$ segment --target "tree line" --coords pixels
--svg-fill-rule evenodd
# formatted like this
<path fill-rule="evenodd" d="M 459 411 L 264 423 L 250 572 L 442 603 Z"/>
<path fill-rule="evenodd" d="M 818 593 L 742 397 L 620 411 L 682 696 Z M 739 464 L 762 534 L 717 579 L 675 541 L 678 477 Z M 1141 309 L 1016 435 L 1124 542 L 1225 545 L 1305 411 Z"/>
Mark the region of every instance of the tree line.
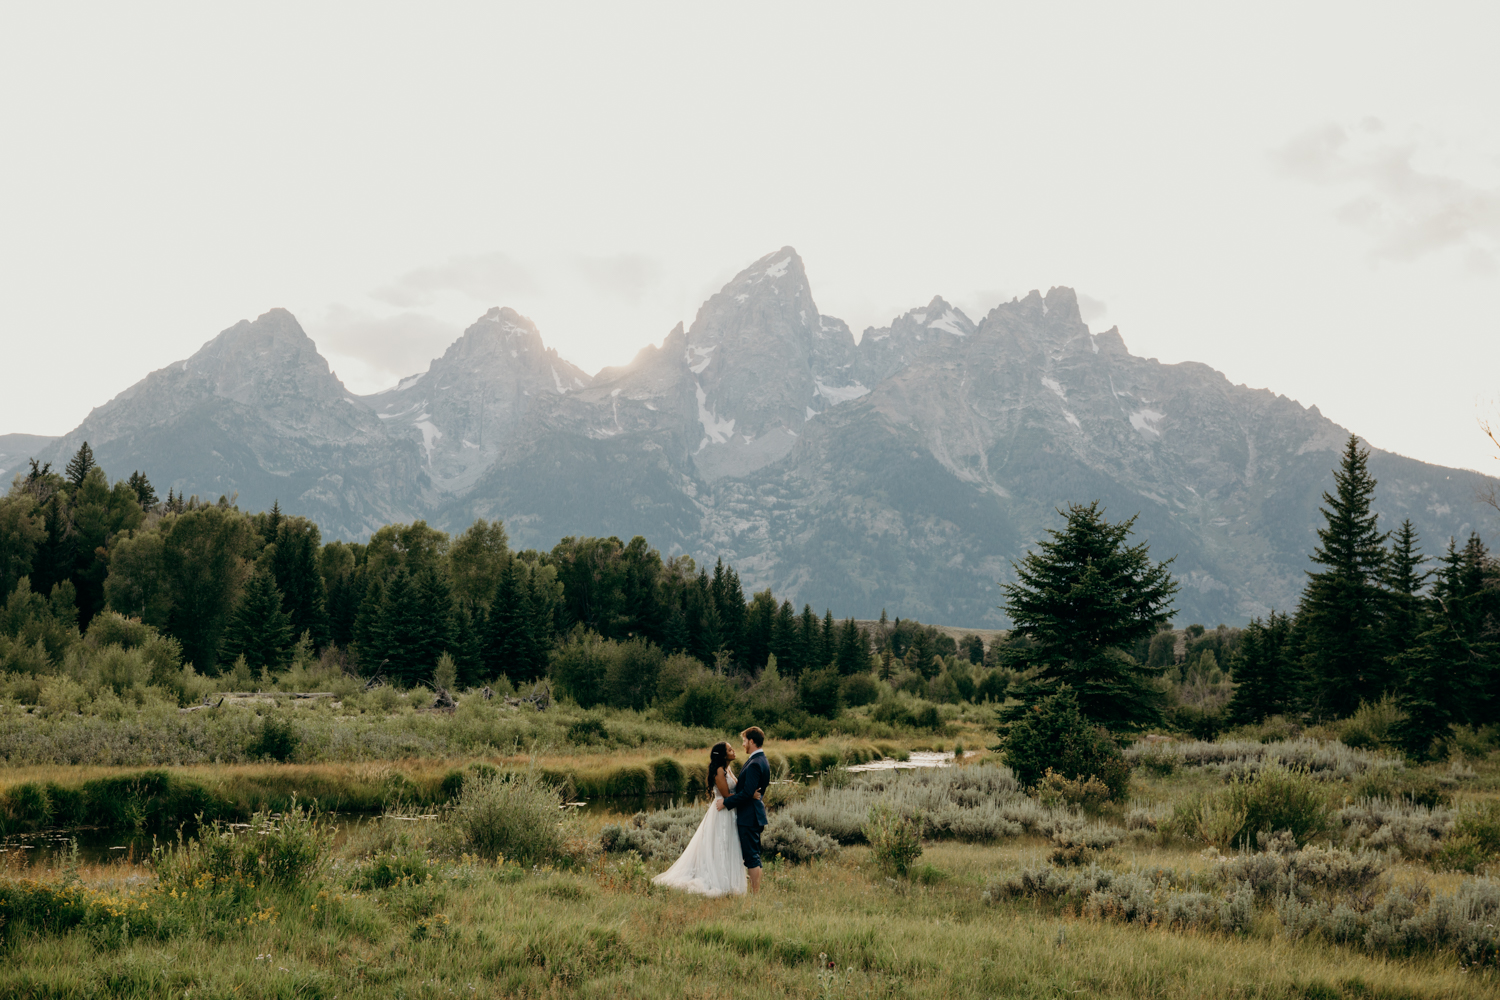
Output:
<path fill-rule="evenodd" d="M 1169 623 L 1176 584 L 1169 563 L 1151 561 L 1146 545 L 1127 542 L 1134 519 L 1111 525 L 1096 504 L 1069 506 L 1064 523 L 1016 565 L 1017 580 L 1004 588 L 1014 629 L 998 655 L 1016 674 L 1005 719 L 1011 722 L 1062 691 L 1091 722 L 1118 730 L 1147 728 L 1168 721 L 1199 723 L 1208 731 L 1280 717 L 1305 723 L 1347 718 L 1364 707 L 1384 702 L 1394 711 L 1396 739 L 1408 753 L 1421 757 L 1437 753 L 1455 726 L 1480 727 L 1500 723 L 1500 566 L 1476 533 L 1464 540 L 1450 539 L 1437 561 L 1425 557 L 1410 519 L 1384 531 L 1374 510 L 1376 482 L 1368 471 L 1368 451 L 1351 435 L 1334 472 L 1334 489 L 1323 494 L 1322 517 L 1303 593 L 1295 609 L 1253 618 L 1244 629 L 1191 627 L 1183 639 L 1186 657 L 1174 653 L 1180 639 Z M 1175 700 L 1194 685 L 1223 691 L 1222 710 L 1185 714 Z"/>
<path fill-rule="evenodd" d="M 549 676 L 581 704 L 640 708 L 670 701 L 692 717 L 723 716 L 771 665 L 777 702 L 767 710 L 832 717 L 845 706 L 872 701 L 873 675 L 895 680 L 920 697 L 1003 696 L 1003 688 L 957 662 L 984 666 L 986 651 L 978 637 L 965 637 L 965 647 L 933 627 L 884 617 L 870 628 L 776 598 L 769 588 L 746 597 L 737 570 L 720 560 L 702 568 L 686 555 L 664 557 L 643 539 L 567 537 L 547 551 L 511 549 L 503 524 L 480 519 L 454 538 L 422 521 L 382 526 L 365 543 L 323 542 L 317 524 L 279 509 L 247 514 L 227 496 L 212 503 L 170 492 L 163 501 L 141 471 L 111 483 L 85 442 L 61 474 L 34 461 L 0 502 L 0 592 L 11 649 L 57 660 L 71 628 L 83 631 L 106 609 L 139 620 L 180 642 L 184 659 L 200 673 L 267 677 L 288 666 L 300 642 L 315 655 L 331 648 L 362 674 L 404 687 L 422 684 L 467 688 L 496 684 L 523 687 Z"/>

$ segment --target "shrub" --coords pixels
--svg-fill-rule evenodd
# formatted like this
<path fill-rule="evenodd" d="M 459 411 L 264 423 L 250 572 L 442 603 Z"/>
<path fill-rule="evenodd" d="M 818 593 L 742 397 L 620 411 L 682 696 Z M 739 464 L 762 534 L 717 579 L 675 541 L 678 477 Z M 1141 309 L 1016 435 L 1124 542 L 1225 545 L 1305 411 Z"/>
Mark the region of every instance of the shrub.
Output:
<path fill-rule="evenodd" d="M 873 703 L 879 698 L 880 684 L 869 674 L 861 673 L 846 677 L 840 682 L 839 695 L 845 705 L 855 707 Z"/>
<path fill-rule="evenodd" d="M 836 667 L 827 667 L 822 669 L 804 671 L 799 679 L 798 688 L 799 699 L 803 708 L 809 713 L 827 718 L 834 718 L 843 706 L 841 690 L 843 680 Z"/>
<path fill-rule="evenodd" d="M 1460 811 L 1449 836 L 1444 839 L 1434 858 L 1434 867 L 1473 873 L 1500 854 L 1500 802 L 1492 800 L 1481 804 L 1468 804 Z"/>
<path fill-rule="evenodd" d="M 1245 819 L 1239 840 L 1263 832 L 1289 831 L 1300 847 L 1324 831 L 1328 823 L 1328 806 L 1321 791 L 1306 773 L 1278 767 L 1264 769 L 1249 781 L 1237 781 L 1228 789 L 1230 800 L 1236 808 L 1243 808 Z"/>
<path fill-rule="evenodd" d="M 564 842 L 559 813 L 559 792 L 533 768 L 519 773 L 475 777 L 464 782 L 462 793 L 448 811 L 446 819 L 465 847 L 487 858 L 501 857 L 527 864 L 549 860 L 561 856 Z"/>
<path fill-rule="evenodd" d="M 252 759 L 268 759 L 284 763 L 293 760 L 301 741 L 299 734 L 290 719 L 280 718 L 275 715 L 267 715 L 263 719 L 258 731 L 247 747 L 247 755 Z"/>
<path fill-rule="evenodd" d="M 571 724 L 566 732 L 568 742 L 575 745 L 586 746 L 602 742 L 608 739 L 609 733 L 605 725 L 600 719 L 590 716 L 579 720 Z"/>
<path fill-rule="evenodd" d="M 1396 730 L 1406 717 L 1392 697 L 1386 696 L 1376 703 L 1361 702 L 1356 712 L 1339 727 L 1338 733 L 1340 742 L 1353 749 L 1378 749 L 1396 745 Z"/>
<path fill-rule="evenodd" d="M 331 847 L 332 833 L 320 820 L 313 809 L 300 809 L 294 798 L 290 807 L 277 816 L 265 811 L 257 812 L 242 832 L 218 823 L 194 838 L 152 852 L 159 883 L 165 887 L 182 888 L 204 886 L 236 889 L 253 887 L 264 882 L 290 887 L 306 880 L 321 866 Z"/>
<path fill-rule="evenodd" d="M 1344 837 L 1351 844 L 1377 850 L 1395 849 L 1404 857 L 1416 859 L 1426 858 L 1435 850 L 1438 843 L 1453 826 L 1455 815 L 1453 810 L 1440 806 L 1429 807 L 1409 801 L 1376 798 L 1345 806 L 1335 814 L 1334 820 L 1344 831 Z"/>
<path fill-rule="evenodd" d="M 836 841 L 799 824 L 787 816 L 779 815 L 770 820 L 763 833 L 762 840 L 763 852 L 768 856 L 780 856 L 795 863 L 804 863 L 836 852 L 838 845 Z"/>
<path fill-rule="evenodd" d="M 1112 797 L 1110 789 L 1095 777 L 1068 779 L 1049 768 L 1037 785 L 1038 799 L 1051 804 L 1063 802 L 1090 810 L 1096 810 Z"/>
<path fill-rule="evenodd" d="M 1111 798 L 1123 799 L 1127 793 L 1130 768 L 1113 738 L 1083 719 L 1076 699 L 1070 690 L 1065 688 L 1058 693 L 1043 699 L 1020 719 L 1010 725 L 1005 737 L 1005 762 L 1025 786 L 1036 786 L 1050 768 L 1066 778 L 1082 779 L 1095 778 L 1107 787 Z"/>
<path fill-rule="evenodd" d="M 913 815 L 898 812 L 886 804 L 878 804 L 870 809 L 867 821 L 862 831 L 871 848 L 874 859 L 883 871 L 905 877 L 912 863 L 922 854 L 921 838 L 922 818 L 920 813 Z"/>
<path fill-rule="evenodd" d="M 662 757 L 650 763 L 653 780 L 653 790 L 658 793 L 683 794 L 687 786 L 687 773 L 681 763 L 670 757 Z"/>

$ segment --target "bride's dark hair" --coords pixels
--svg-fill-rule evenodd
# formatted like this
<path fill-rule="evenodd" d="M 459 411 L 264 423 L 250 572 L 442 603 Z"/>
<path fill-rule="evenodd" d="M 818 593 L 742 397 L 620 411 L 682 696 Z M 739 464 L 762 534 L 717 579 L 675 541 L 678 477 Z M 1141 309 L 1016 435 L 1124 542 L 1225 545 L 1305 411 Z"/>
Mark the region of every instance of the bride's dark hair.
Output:
<path fill-rule="evenodd" d="M 728 751 L 729 745 L 726 741 L 715 744 L 711 749 L 708 773 L 708 782 L 710 786 L 714 785 L 719 768 L 727 768 L 728 762 Z"/>

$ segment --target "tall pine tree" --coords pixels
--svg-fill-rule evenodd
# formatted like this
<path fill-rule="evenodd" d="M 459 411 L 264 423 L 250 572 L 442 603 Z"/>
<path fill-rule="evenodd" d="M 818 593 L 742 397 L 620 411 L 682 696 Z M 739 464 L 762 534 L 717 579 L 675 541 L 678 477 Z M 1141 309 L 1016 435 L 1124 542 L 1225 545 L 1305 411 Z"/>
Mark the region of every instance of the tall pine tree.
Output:
<path fill-rule="evenodd" d="M 1065 523 L 1014 566 L 1017 582 L 1003 586 L 1013 636 L 1032 640 L 1024 652 L 1025 662 L 1014 664 L 1034 670 L 1023 709 L 1066 683 L 1075 691 L 1082 712 L 1095 723 L 1115 727 L 1150 725 L 1160 719 L 1161 696 L 1152 682 L 1161 670 L 1138 663 L 1124 651 L 1156 633 L 1159 624 L 1169 619 L 1177 584 L 1170 575 L 1168 562 L 1152 563 L 1146 544 L 1127 545 L 1135 517 L 1114 525 L 1106 521 L 1096 502 L 1070 505 L 1063 513 Z"/>
<path fill-rule="evenodd" d="M 1382 572 L 1387 602 L 1384 617 L 1384 646 L 1390 655 L 1398 655 L 1416 644 L 1417 637 L 1425 628 L 1424 600 L 1421 593 L 1432 573 L 1422 568 L 1426 560 L 1418 547 L 1418 537 L 1410 519 L 1405 519 L 1392 536 L 1392 544 Z"/>
<path fill-rule="evenodd" d="M 1270 716 L 1293 714 L 1300 702 L 1300 679 L 1293 650 L 1291 618 L 1272 610 L 1264 620 L 1252 619 L 1241 635 L 1239 644 L 1231 661 L 1235 688 L 1228 710 L 1231 721 L 1237 724 L 1255 724 Z"/>
<path fill-rule="evenodd" d="M 1393 672 L 1386 658 L 1382 614 L 1386 601 L 1380 586 L 1386 566 L 1385 534 L 1378 529 L 1378 515 L 1371 510 L 1376 482 L 1367 469 L 1368 453 L 1351 434 L 1335 477 L 1335 492 L 1323 494 L 1325 525 L 1318 529 L 1319 542 L 1311 559 L 1325 569 L 1310 572 L 1297 621 L 1316 689 L 1316 709 L 1324 714 L 1339 716 L 1351 714 L 1362 701 L 1374 702 L 1393 687 Z"/>
<path fill-rule="evenodd" d="M 247 582 L 239 602 L 230 616 L 224 630 L 219 661 L 227 664 L 242 655 L 252 670 L 259 674 L 273 672 L 286 666 L 296 641 L 287 618 L 282 609 L 282 597 L 269 573 L 261 571 L 253 574 Z"/>
<path fill-rule="evenodd" d="M 65 479 L 73 489 L 79 489 L 87 478 L 89 473 L 96 465 L 92 450 L 85 440 L 65 467 Z"/>

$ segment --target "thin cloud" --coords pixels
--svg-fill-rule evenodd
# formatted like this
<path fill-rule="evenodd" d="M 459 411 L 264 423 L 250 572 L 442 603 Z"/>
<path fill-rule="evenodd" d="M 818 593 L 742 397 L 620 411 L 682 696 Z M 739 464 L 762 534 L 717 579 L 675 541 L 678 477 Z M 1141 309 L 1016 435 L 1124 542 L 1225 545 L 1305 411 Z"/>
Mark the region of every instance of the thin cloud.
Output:
<path fill-rule="evenodd" d="M 387 385 L 399 378 L 426 370 L 433 358 L 440 356 L 459 334 L 452 325 L 424 313 L 408 311 L 389 316 L 378 316 L 335 303 L 309 331 L 323 352 L 359 361 L 368 377 Z"/>
<path fill-rule="evenodd" d="M 371 297 L 405 309 L 431 304 L 440 292 L 456 291 L 489 305 L 499 305 L 508 296 L 533 294 L 539 289 L 537 283 L 527 268 L 504 253 L 495 253 L 451 257 L 445 264 L 418 268 L 373 291 Z"/>
<path fill-rule="evenodd" d="M 1454 251 L 1469 268 L 1480 273 L 1494 273 L 1500 246 L 1500 188 L 1485 188 L 1452 174 L 1420 169 L 1414 164 L 1428 148 L 1418 139 L 1389 137 L 1381 122 L 1370 118 L 1351 130 L 1331 123 L 1298 135 L 1272 153 L 1273 163 L 1286 175 L 1319 185 L 1343 189 L 1353 195 L 1334 211 L 1335 220 L 1368 233 L 1372 240 L 1372 256 L 1380 260 L 1413 261 L 1437 252 Z"/>
<path fill-rule="evenodd" d="M 602 296 L 618 298 L 637 305 L 645 294 L 661 282 L 664 272 L 663 264 L 655 258 L 639 253 L 625 253 L 606 257 L 577 257 L 574 261 L 575 269 L 584 282 Z"/>

